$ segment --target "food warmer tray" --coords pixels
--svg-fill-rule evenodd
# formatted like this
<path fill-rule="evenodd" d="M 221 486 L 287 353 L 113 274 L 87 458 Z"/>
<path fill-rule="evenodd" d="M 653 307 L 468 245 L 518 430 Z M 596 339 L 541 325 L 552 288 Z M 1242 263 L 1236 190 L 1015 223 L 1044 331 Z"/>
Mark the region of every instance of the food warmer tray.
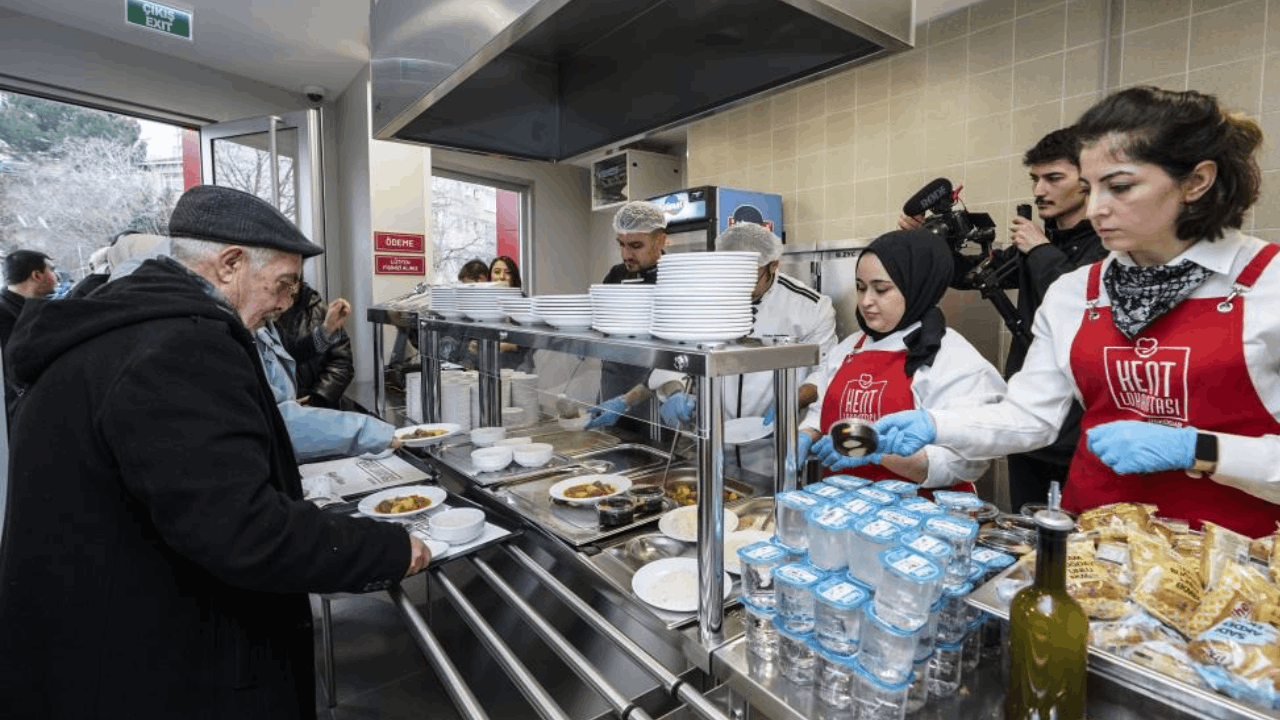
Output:
<path fill-rule="evenodd" d="M 600 528 L 597 511 L 594 505 L 573 505 L 554 500 L 549 491 L 554 484 L 576 474 L 591 474 L 587 470 L 577 468 L 573 470 L 485 489 L 499 502 L 575 547 L 591 544 L 655 522 L 665 512 L 676 507 L 675 501 L 664 499 L 664 511 L 639 515 L 630 523 L 618 527 Z"/>
<path fill-rule="evenodd" d="M 1090 646 L 1088 650 L 1088 672 L 1103 679 L 1116 683 L 1189 716 L 1209 720 L 1280 720 L 1280 711 L 1269 711 L 1244 704 L 1210 689 L 1198 688 L 1103 650 Z M 1013 574 L 1028 572 L 1020 562 L 1011 566 L 974 591 L 968 598 L 970 604 L 1005 621 L 1009 618 L 1009 601 L 1002 600 L 998 593 L 998 586 Z"/>
<path fill-rule="evenodd" d="M 572 459 L 556 452 L 547 464 L 534 468 L 527 468 L 513 462 L 502 470 L 494 472 L 477 472 L 471 462 L 471 452 L 477 448 L 469 443 L 445 448 L 436 455 L 440 461 L 467 477 L 476 484 L 485 487 L 510 483 L 550 474 L 559 474 L 571 467 L 576 467 L 577 463 Z"/>

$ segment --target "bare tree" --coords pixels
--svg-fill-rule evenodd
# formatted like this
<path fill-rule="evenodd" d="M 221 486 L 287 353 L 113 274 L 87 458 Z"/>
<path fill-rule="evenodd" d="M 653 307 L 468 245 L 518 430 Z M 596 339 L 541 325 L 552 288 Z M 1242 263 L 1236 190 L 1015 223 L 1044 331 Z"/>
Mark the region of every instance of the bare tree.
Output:
<path fill-rule="evenodd" d="M 434 249 L 433 268 L 434 282 L 454 282 L 461 267 L 470 260 L 478 258 L 490 262 L 497 252 L 496 190 L 491 187 L 434 176 L 432 180 L 432 219 L 431 232 Z"/>
<path fill-rule="evenodd" d="M 214 142 L 214 165 L 217 185 L 234 188 L 247 192 L 274 204 L 274 199 L 271 185 L 270 158 L 269 152 L 249 144 L 243 144 L 230 140 L 219 140 Z M 296 222 L 297 218 L 296 210 L 295 163 L 292 157 L 282 154 L 277 157 L 277 170 L 280 186 L 280 212 Z"/>

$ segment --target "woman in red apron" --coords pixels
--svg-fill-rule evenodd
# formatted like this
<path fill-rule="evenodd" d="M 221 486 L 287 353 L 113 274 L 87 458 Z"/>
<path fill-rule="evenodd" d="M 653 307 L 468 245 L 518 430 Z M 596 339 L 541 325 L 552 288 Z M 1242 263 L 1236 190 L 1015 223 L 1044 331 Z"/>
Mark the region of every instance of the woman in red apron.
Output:
<path fill-rule="evenodd" d="M 1213 96 L 1135 87 L 1113 95 L 1087 112 L 1079 123 L 1082 177 L 1091 185 L 1087 214 L 1112 256 L 1057 281 L 1036 322 L 1035 362 L 1023 367 L 1031 379 L 1014 377 L 1007 401 L 969 417 L 904 415 L 881 422 L 882 446 L 893 452 L 911 452 L 921 442 L 938 442 L 970 456 L 984 457 L 996 450 L 1019 451 L 1036 442 L 1036 429 L 995 442 L 979 436 L 1024 425 L 1051 424 L 1065 388 L 1080 399 L 1085 409 L 1081 441 L 1074 456 L 1062 502 L 1076 512 L 1116 501 L 1154 503 L 1162 516 L 1186 519 L 1195 527 L 1208 520 L 1254 537 L 1273 533 L 1280 518 L 1280 382 L 1274 381 L 1280 368 L 1280 263 L 1274 262 L 1278 247 L 1237 232 L 1260 187 L 1255 154 L 1263 136 L 1254 122 L 1223 113 Z"/>
<path fill-rule="evenodd" d="M 946 291 L 953 264 L 946 242 L 924 230 L 889 232 L 877 239 L 859 256 L 856 279 L 859 297 L 856 315 L 861 331 L 850 336 L 831 353 L 815 379 L 820 394 L 801 426 L 803 440 L 814 441 L 813 451 L 833 473 L 843 469 L 846 458 L 835 452 L 826 433 L 834 422 L 851 417 L 874 422 L 884 415 L 902 410 L 997 401 L 1006 388 L 997 370 L 957 333 L 949 331 L 937 304 Z M 989 463 L 968 461 L 943 448 L 925 448 L 908 457 L 887 458 L 883 463 L 860 468 L 857 475 L 870 479 L 901 479 L 935 488 L 962 484 L 955 489 L 973 490 L 969 482 L 983 473 Z"/>

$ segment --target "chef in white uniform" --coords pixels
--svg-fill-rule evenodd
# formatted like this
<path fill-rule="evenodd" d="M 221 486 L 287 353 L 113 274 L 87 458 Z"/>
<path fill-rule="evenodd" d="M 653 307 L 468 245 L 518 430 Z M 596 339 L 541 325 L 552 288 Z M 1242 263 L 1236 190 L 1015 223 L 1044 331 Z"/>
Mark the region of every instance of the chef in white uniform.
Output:
<path fill-rule="evenodd" d="M 718 251 L 755 252 L 759 255 L 758 279 L 752 295 L 753 326 L 751 336 L 761 338 L 789 336 L 798 344 L 817 344 L 821 348 L 820 363 L 836 345 L 835 318 L 831 300 L 800 281 L 778 271 L 783 244 L 774 233 L 755 223 L 736 223 L 716 238 L 715 246 Z M 772 425 L 775 409 L 772 371 L 726 377 L 723 400 L 726 419 L 753 417 L 762 417 Z M 737 446 L 728 456 L 742 467 L 761 474 L 771 475 L 773 468 L 773 442 L 772 437 Z M 692 419 L 695 404 L 692 395 L 677 391 L 665 399 L 660 412 L 663 422 L 670 426 Z M 818 366 L 797 368 L 799 407 L 791 410 L 798 413 L 818 397 L 817 387 L 804 381 Z"/>

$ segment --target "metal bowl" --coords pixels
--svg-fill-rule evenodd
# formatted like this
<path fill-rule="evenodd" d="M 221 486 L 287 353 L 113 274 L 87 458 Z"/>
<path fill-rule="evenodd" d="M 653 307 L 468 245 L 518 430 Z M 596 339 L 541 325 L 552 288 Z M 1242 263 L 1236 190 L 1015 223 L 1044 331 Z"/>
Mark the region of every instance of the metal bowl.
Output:
<path fill-rule="evenodd" d="M 639 567 L 659 559 L 682 556 L 686 549 L 686 545 L 679 541 L 661 534 L 652 534 L 634 538 L 626 543 L 623 550 L 623 554 L 629 562 Z"/>
<path fill-rule="evenodd" d="M 833 448 L 840 454 L 852 457 L 860 457 L 875 452 L 878 444 L 878 436 L 873 424 L 858 418 L 845 418 L 834 423 L 830 428 L 829 433 Z"/>
<path fill-rule="evenodd" d="M 1024 555 L 1035 550 L 1036 534 L 1023 531 L 992 528 L 987 528 L 979 531 L 977 538 L 977 544 L 1017 556 Z"/>

